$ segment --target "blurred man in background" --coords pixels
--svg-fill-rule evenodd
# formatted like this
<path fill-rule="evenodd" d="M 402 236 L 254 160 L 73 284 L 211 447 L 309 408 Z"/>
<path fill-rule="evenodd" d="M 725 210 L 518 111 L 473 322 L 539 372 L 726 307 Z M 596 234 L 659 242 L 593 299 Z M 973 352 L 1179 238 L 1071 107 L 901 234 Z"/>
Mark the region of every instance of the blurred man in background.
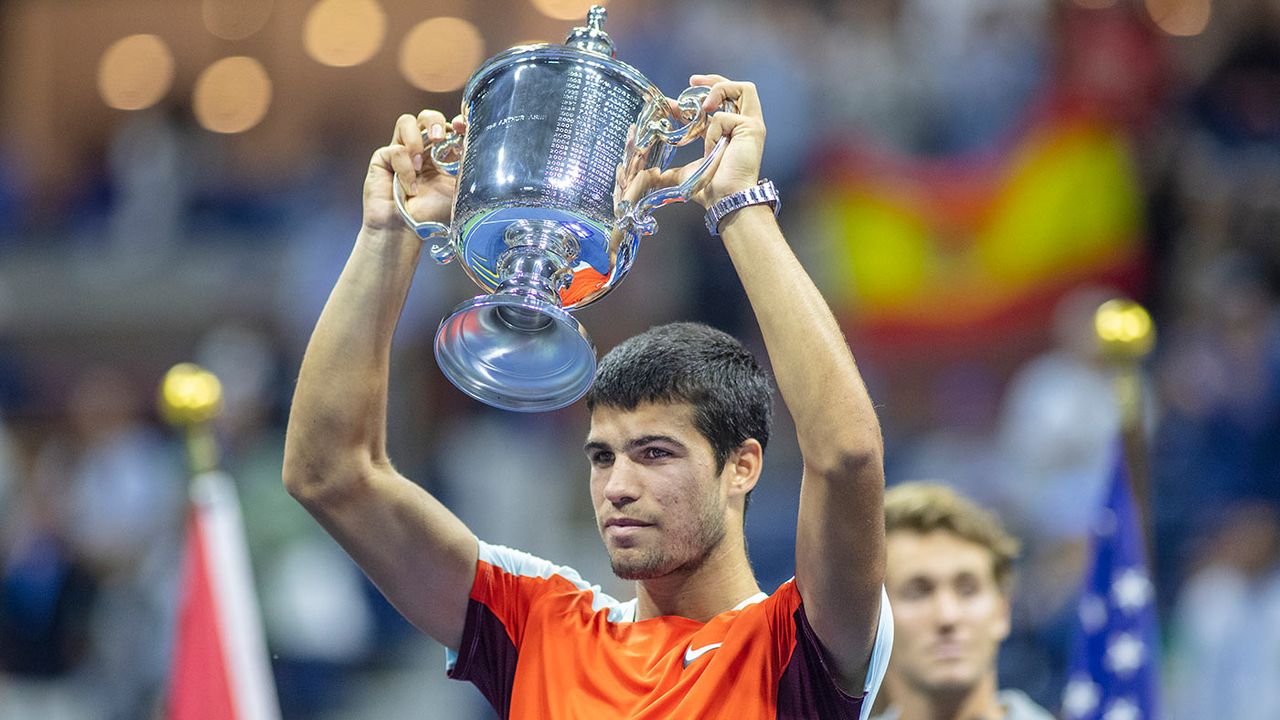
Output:
<path fill-rule="evenodd" d="M 1186 581 L 1173 609 L 1170 637 L 1174 661 L 1169 664 L 1169 718 L 1176 720 L 1217 717 L 1239 720 L 1271 720 L 1280 716 L 1280 638 L 1280 513 L 1266 500 L 1254 499 L 1239 502 L 1224 510 L 1225 519 L 1198 554 L 1199 569 Z"/>
<path fill-rule="evenodd" d="M 1051 715 L 1018 690 L 998 690 L 996 664 L 999 645 L 1010 632 L 1011 566 L 1019 551 L 1019 541 L 1007 534 L 996 517 L 944 486 L 924 483 L 904 483 L 886 492 L 886 586 L 894 613 L 896 642 L 885 682 L 888 709 L 876 720 L 1051 720 Z"/>

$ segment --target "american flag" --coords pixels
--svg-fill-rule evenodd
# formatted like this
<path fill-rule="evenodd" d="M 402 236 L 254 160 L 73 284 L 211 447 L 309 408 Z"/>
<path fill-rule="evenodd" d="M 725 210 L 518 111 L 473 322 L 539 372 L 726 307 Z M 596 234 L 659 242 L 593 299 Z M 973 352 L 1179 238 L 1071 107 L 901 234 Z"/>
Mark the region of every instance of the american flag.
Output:
<path fill-rule="evenodd" d="M 1092 563 L 1081 596 L 1069 680 L 1063 696 L 1063 717 L 1069 720 L 1159 720 L 1158 631 L 1152 583 L 1146 565 L 1144 542 L 1122 454 L 1118 452 L 1106 504 L 1101 508 L 1092 530 Z"/>

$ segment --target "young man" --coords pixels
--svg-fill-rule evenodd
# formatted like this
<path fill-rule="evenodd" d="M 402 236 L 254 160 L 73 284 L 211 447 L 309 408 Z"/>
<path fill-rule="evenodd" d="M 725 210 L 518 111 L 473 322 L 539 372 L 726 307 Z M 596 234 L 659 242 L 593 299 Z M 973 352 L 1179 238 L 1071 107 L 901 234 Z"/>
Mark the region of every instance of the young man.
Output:
<path fill-rule="evenodd" d="M 876 720 L 1053 720 L 1051 715 L 1017 690 L 998 691 L 996 668 L 998 647 L 1010 631 L 1011 564 L 1018 554 L 1019 542 L 1005 532 L 997 518 L 944 486 L 923 483 L 905 483 L 891 488 L 885 495 L 887 560 L 886 586 L 892 605 L 895 623 L 895 647 L 884 685 L 890 709 Z"/>
<path fill-rule="evenodd" d="M 454 181 L 433 172 L 421 136 L 442 140 L 446 120 L 436 111 L 400 117 L 392 143 L 374 153 L 365 182 L 363 226 L 348 262 L 319 320 L 302 365 L 288 429 L 284 475 L 286 486 L 340 542 L 399 610 L 415 625 L 450 649 L 450 676 L 474 682 L 504 718 L 866 718 L 892 642 L 892 619 L 883 594 L 882 441 L 872 406 L 831 311 L 785 242 L 769 205 L 749 204 L 725 216 L 717 227 L 757 315 L 779 388 L 795 421 L 804 463 L 794 578 L 767 596 L 760 592 L 746 557 L 743 526 L 747 497 L 759 478 L 769 424 L 770 386 L 754 359 L 733 338 L 701 326 L 679 325 L 655 329 L 620 346 L 603 359 L 588 405 L 592 416 L 585 448 L 591 468 L 590 491 L 600 531 L 616 574 L 636 581 L 636 600 L 622 604 L 590 587 L 571 569 L 478 540 L 450 510 L 395 470 L 385 452 L 385 415 L 390 340 L 418 260 L 421 242 L 405 228 L 392 201 L 392 182 L 401 182 L 411 196 L 408 210 L 420 219 L 448 220 Z M 710 87 L 708 110 L 732 99 L 739 112 L 714 114 L 705 147 L 729 137 L 724 156 L 697 200 L 705 207 L 756 186 L 765 131 L 755 86 L 714 76 L 693 76 L 691 83 Z"/>

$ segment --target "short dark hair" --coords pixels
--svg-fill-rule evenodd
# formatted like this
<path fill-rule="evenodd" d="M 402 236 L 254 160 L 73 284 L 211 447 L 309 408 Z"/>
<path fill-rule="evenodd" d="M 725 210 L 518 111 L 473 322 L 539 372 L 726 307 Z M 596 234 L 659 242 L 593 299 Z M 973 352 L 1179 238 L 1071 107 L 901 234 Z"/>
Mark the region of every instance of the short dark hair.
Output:
<path fill-rule="evenodd" d="M 731 452 L 751 437 L 766 447 L 771 427 L 773 386 L 769 376 L 740 341 L 724 332 L 700 323 L 681 322 L 654 327 L 617 345 L 600 361 L 594 384 L 585 399 L 589 412 L 601 405 L 631 411 L 642 403 L 686 402 L 692 406 L 694 427 L 709 441 L 716 459 L 717 472 L 722 470 Z"/>

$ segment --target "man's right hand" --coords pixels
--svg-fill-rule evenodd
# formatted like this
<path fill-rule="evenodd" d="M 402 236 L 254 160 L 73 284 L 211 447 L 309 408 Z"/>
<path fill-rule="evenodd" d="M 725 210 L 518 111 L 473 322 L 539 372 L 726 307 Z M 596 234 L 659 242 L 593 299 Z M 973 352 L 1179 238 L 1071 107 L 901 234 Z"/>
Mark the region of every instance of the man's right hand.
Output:
<path fill-rule="evenodd" d="M 449 123 L 439 111 L 425 109 L 416 116 L 405 114 L 398 118 L 390 144 L 375 151 L 370 161 L 364 187 L 363 202 L 363 230 L 377 233 L 409 229 L 397 209 L 394 198 L 394 182 L 400 182 L 406 190 L 408 211 L 416 220 L 448 223 L 456 187 L 456 177 L 439 172 L 429 154 L 431 146 L 444 140 Z M 465 133 L 466 125 L 460 115 L 450 122 L 455 132 Z M 423 131 L 428 131 L 428 142 L 424 142 Z"/>

